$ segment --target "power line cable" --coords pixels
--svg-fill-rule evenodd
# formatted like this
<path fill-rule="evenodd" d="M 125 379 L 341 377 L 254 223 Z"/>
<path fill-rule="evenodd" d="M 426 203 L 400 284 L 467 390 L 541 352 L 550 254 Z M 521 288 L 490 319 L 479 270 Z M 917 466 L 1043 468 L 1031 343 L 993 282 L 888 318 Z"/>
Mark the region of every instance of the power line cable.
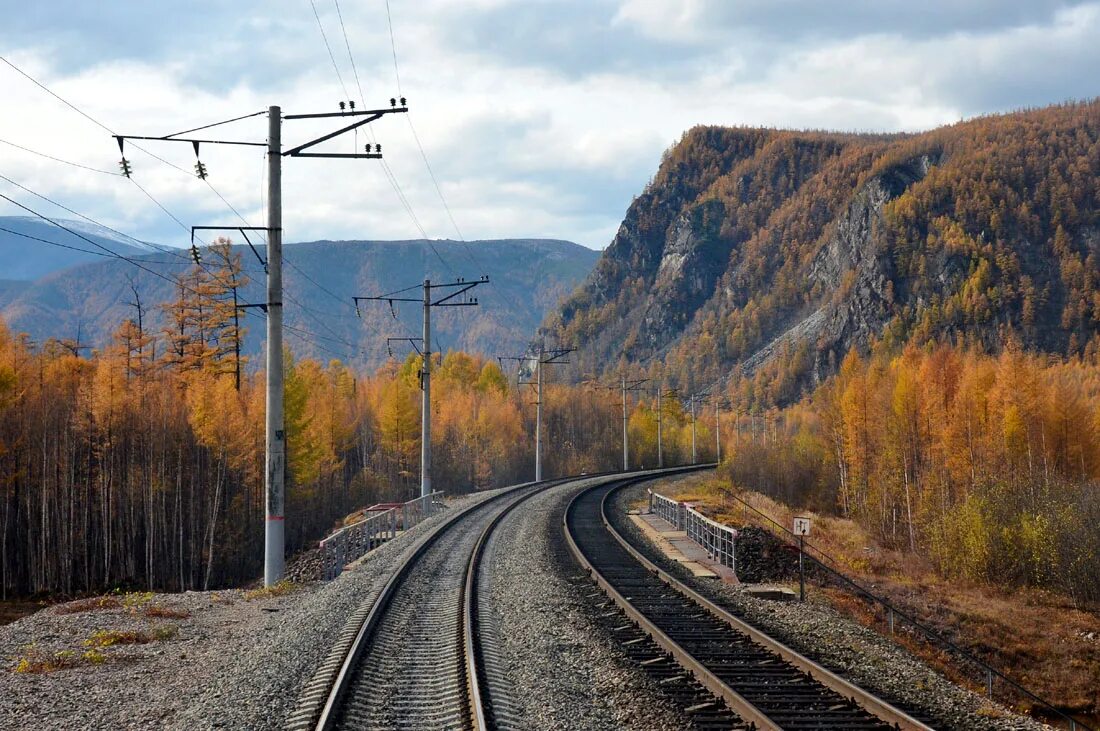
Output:
<path fill-rule="evenodd" d="M 45 239 L 35 236 L 3 227 L 0 227 L 0 231 L 13 235 L 58 247 L 102 257 L 107 258 L 115 258 L 112 255 L 98 251 L 73 246 Z M 143 259 L 143 261 L 160 264 L 171 265 L 175 263 L 148 259 Z"/>
<path fill-rule="evenodd" d="M 94 172 L 117 177 L 123 177 L 121 173 L 97 168 L 66 160 L 44 153 L 23 146 L 6 140 L 0 139 L 0 143 L 8 145 L 26 152 L 35 155 L 60 163 L 74 167 Z"/>
<path fill-rule="evenodd" d="M 326 34 L 316 6 L 315 0 L 309 0 L 326 48 L 344 94 L 345 100 L 350 96 L 345 85 Z"/>
<path fill-rule="evenodd" d="M 180 286 L 195 294 L 200 294 L 193 289 L 184 285 L 177 280 L 147 267 L 135 260 L 113 251 L 93 240 L 34 210 L 18 202 L 4 194 L 0 192 L 0 197 L 12 204 L 51 224 L 56 226 L 106 252 L 109 256 L 126 261 L 136 267 L 167 281 Z"/>
<path fill-rule="evenodd" d="M 397 58 L 396 47 L 391 14 L 390 9 L 389 0 L 385 0 L 385 5 L 391 43 L 391 47 L 396 83 L 399 94 L 403 94 L 401 88 L 401 84 Z"/>

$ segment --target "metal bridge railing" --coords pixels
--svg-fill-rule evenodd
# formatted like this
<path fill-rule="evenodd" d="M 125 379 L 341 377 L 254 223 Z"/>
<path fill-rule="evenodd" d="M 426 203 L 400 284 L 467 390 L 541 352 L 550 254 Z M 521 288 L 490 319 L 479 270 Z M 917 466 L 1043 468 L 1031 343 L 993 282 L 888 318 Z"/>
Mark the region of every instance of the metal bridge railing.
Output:
<path fill-rule="evenodd" d="M 347 564 L 359 558 L 383 543 L 396 537 L 398 529 L 409 530 L 435 513 L 435 497 L 441 496 L 442 492 L 435 492 L 405 503 L 400 506 L 375 513 L 337 531 L 319 543 L 323 580 L 331 580 L 339 576 Z"/>
<path fill-rule="evenodd" d="M 709 557 L 736 572 L 736 541 L 738 534 L 737 530 L 713 520 L 685 504 L 649 490 L 650 511 L 686 533 L 688 538 L 706 550 Z"/>

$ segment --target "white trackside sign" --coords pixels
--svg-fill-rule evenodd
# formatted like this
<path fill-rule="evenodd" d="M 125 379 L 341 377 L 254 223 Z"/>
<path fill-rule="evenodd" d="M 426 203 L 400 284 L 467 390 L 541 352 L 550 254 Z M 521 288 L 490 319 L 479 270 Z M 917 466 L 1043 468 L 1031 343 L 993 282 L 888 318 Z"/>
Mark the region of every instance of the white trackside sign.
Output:
<path fill-rule="evenodd" d="M 806 536 L 810 534 L 810 527 L 811 523 L 809 518 L 803 517 L 795 517 L 793 521 L 793 534 L 801 536 Z"/>

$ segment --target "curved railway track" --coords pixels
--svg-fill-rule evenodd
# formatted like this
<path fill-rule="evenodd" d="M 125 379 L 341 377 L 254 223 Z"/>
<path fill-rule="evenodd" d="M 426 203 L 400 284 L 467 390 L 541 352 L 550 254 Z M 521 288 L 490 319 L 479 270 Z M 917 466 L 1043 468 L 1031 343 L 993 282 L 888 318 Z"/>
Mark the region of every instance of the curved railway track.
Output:
<path fill-rule="evenodd" d="M 577 494 L 565 512 L 564 531 L 571 551 L 613 601 L 677 662 L 745 721 L 760 729 L 908 729 L 931 730 L 930 726 L 834 674 L 729 613 L 654 565 L 613 528 L 606 513 L 609 494 L 647 478 L 634 477 L 589 488 Z"/>
<path fill-rule="evenodd" d="M 434 528 L 395 570 L 375 600 L 354 617 L 342 636 L 343 641 L 320 668 L 288 722 L 289 729 L 481 729 L 514 728 L 522 722 L 509 699 L 510 685 L 498 669 L 496 649 L 500 628 L 478 618 L 489 615 L 485 573 L 480 570 L 492 532 L 509 512 L 539 491 L 568 482 L 601 476 L 589 475 L 521 485 L 461 511 Z"/>
<path fill-rule="evenodd" d="M 453 729 L 486 728 L 475 659 L 468 584 L 476 583 L 481 547 L 506 513 L 537 492 L 561 481 L 522 486 L 463 510 L 441 525 L 396 570 L 371 607 L 347 653 L 316 724 L 315 729 Z"/>

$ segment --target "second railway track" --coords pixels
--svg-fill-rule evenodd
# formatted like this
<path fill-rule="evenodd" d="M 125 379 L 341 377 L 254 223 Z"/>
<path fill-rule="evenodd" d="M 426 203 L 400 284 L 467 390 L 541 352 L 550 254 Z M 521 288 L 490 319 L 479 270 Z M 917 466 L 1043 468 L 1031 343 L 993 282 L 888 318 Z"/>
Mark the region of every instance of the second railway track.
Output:
<path fill-rule="evenodd" d="M 565 533 L 572 552 L 615 603 L 688 671 L 746 721 L 755 724 L 756 729 L 931 729 L 928 725 L 841 678 L 733 616 L 652 564 L 611 526 L 606 512 L 608 495 L 640 480 L 629 478 L 583 490 L 573 500 L 565 515 Z"/>

